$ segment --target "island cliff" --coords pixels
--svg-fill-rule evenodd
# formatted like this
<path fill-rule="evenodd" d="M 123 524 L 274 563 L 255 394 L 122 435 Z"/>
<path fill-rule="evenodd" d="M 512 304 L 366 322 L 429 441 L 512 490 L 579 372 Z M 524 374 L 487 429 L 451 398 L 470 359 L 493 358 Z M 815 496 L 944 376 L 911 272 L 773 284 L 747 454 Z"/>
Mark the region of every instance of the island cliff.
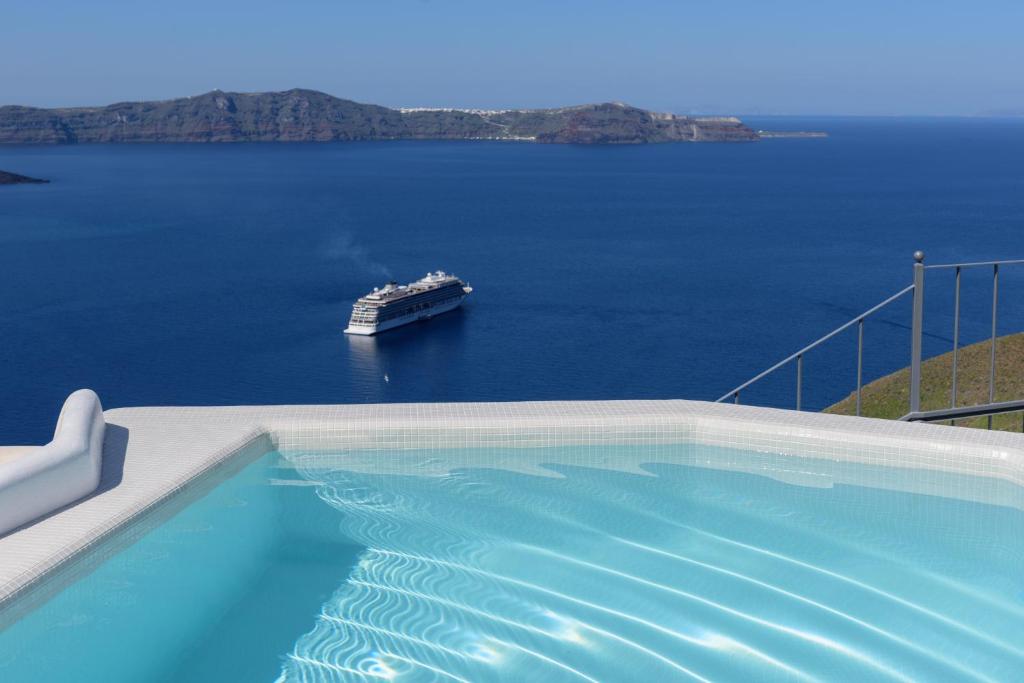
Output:
<path fill-rule="evenodd" d="M 450 140 L 484 139 L 586 144 L 755 141 L 759 135 L 734 117 L 687 117 L 652 112 L 616 102 L 554 109 L 520 110 L 399 109 L 354 102 L 311 90 L 294 89 L 282 92 L 260 93 L 236 93 L 213 91 L 199 96 L 152 102 L 126 102 L 107 106 L 47 109 L 17 106 L 0 106 L 0 144 L 21 143 L 162 142 L 332 141 L 415 139 Z"/>

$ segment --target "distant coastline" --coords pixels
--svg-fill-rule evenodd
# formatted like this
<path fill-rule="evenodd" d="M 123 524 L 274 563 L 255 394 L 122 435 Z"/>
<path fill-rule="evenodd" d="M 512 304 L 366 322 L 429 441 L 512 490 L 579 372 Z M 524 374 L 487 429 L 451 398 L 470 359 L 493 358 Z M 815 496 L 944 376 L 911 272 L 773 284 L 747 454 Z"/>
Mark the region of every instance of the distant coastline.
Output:
<path fill-rule="evenodd" d="M 827 138 L 829 133 L 821 131 L 776 131 L 758 130 L 757 133 L 760 139 L 787 138 Z"/>
<path fill-rule="evenodd" d="M 736 117 L 694 117 L 649 111 L 621 103 L 592 104 L 552 109 L 510 109 L 498 110 L 415 108 L 395 109 L 342 99 L 314 90 L 295 89 L 281 92 L 245 93 L 214 91 L 197 96 L 161 101 L 119 103 L 106 106 L 46 109 L 11 105 L 0 107 L 0 144 L 52 144 L 154 142 L 238 142 L 394 140 L 493 140 L 580 144 L 633 144 L 679 142 L 754 142 L 761 137 Z"/>
<path fill-rule="evenodd" d="M 44 184 L 49 182 L 48 180 L 40 179 L 0 170 L 0 185 L 29 184 Z"/>

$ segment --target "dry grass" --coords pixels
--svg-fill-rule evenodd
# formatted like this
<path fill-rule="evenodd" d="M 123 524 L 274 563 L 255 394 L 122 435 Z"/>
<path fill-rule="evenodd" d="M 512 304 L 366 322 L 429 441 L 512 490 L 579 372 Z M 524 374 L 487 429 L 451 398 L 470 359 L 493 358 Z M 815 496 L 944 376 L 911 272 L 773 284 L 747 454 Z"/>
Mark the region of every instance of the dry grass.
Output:
<path fill-rule="evenodd" d="M 895 420 L 909 412 L 909 367 L 867 384 L 862 390 L 862 415 Z M 984 341 L 960 349 L 958 360 L 958 387 L 957 406 L 967 406 L 988 402 L 991 342 Z M 998 338 L 996 348 L 996 401 L 1004 401 L 1024 398 L 1024 332 Z M 921 410 L 929 410 L 947 407 L 951 404 L 952 352 L 926 360 L 922 365 Z M 1008 431 L 1022 431 L 1022 413 L 1011 413 L 993 417 L 993 428 Z M 829 413 L 851 415 L 855 413 L 856 401 L 855 393 L 824 410 Z M 958 426 L 987 428 L 987 417 L 957 421 Z"/>

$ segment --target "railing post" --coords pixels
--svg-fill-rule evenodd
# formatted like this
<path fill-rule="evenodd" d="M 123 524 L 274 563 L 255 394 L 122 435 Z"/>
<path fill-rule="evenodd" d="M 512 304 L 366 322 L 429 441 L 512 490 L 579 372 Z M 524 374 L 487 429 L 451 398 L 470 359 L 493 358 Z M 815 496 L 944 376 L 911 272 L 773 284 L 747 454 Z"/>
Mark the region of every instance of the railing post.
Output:
<path fill-rule="evenodd" d="M 924 287 L 924 252 L 916 251 L 913 256 L 915 262 L 913 268 L 913 283 L 914 287 L 913 296 L 912 323 L 910 393 L 910 400 L 909 413 L 920 412 L 920 393 L 922 350 L 923 311 Z"/>
<path fill-rule="evenodd" d="M 801 399 L 802 389 L 802 380 L 803 354 L 797 356 L 797 366 L 796 389 L 796 411 L 801 411 L 802 403 Z"/>
<path fill-rule="evenodd" d="M 957 266 L 955 270 L 954 320 L 953 335 L 952 366 L 951 399 L 951 408 L 957 408 L 958 382 L 958 364 L 959 342 L 960 302 L 961 267 Z"/>
<path fill-rule="evenodd" d="M 858 337 L 857 360 L 856 404 L 856 416 L 861 416 L 862 398 L 862 379 L 863 357 L 863 346 L 864 322 L 863 318 L 858 321 Z"/>
<path fill-rule="evenodd" d="M 995 399 L 996 359 L 997 325 L 998 295 L 998 285 L 999 265 L 997 262 L 993 267 L 993 283 L 992 308 L 990 362 L 989 390 L 988 395 L 989 403 L 993 403 Z M 992 416 L 988 415 L 988 429 L 992 429 Z"/>

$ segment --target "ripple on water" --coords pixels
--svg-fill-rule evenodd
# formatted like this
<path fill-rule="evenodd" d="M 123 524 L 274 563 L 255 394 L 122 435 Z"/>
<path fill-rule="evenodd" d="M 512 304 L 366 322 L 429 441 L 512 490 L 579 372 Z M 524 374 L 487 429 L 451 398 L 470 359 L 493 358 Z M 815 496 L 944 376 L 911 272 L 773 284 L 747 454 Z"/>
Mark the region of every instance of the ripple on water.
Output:
<path fill-rule="evenodd" d="M 666 464 L 620 472 L 605 466 L 613 452 L 596 453 L 593 468 L 582 451 L 543 465 L 555 477 L 489 468 L 445 468 L 442 455 L 428 453 L 430 477 L 324 468 L 322 459 L 288 456 L 326 504 L 343 513 L 340 532 L 367 547 L 361 559 L 287 657 L 280 680 L 606 681 L 611 680 L 1006 680 L 1024 668 L 1024 606 L 1021 602 L 1024 516 L 1019 511 L 923 495 L 852 486 L 800 487 L 753 475 Z"/>

